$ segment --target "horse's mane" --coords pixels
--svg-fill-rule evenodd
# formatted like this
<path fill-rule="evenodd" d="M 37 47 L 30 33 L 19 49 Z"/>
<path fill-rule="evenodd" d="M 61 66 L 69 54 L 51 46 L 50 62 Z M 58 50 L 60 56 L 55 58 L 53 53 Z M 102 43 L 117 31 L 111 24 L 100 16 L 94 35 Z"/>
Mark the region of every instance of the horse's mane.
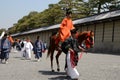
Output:
<path fill-rule="evenodd" d="M 89 35 L 91 34 L 91 36 L 94 36 L 94 32 L 91 30 L 87 31 L 84 31 L 79 33 L 79 36 L 90 34 Z"/>
<path fill-rule="evenodd" d="M 87 33 L 91 31 L 84 31 L 80 33 L 80 35 L 84 35 L 87 34 L 89 34 Z"/>
<path fill-rule="evenodd" d="M 85 32 L 77 32 L 76 37 L 80 37 L 85 35 L 89 32 L 87 31 L 83 31 Z"/>
<path fill-rule="evenodd" d="M 84 31 L 82 32 L 78 32 L 77 36 L 76 34 L 78 40 L 80 44 L 87 38 L 87 34 L 91 31 Z"/>

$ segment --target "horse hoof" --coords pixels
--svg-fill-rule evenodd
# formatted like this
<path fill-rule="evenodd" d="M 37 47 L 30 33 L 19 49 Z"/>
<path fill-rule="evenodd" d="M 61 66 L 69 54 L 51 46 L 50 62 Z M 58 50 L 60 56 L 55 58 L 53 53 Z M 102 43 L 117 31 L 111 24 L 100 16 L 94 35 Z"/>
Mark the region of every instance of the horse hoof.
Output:
<path fill-rule="evenodd" d="M 53 69 L 52 72 L 55 72 Z"/>
<path fill-rule="evenodd" d="M 57 69 L 58 73 L 60 70 L 61 69 Z"/>

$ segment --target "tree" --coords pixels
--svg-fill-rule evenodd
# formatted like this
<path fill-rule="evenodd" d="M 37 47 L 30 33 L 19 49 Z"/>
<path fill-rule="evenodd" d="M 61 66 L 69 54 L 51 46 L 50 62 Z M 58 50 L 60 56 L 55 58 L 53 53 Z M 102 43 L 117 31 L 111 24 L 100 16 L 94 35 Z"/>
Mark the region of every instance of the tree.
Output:
<path fill-rule="evenodd" d="M 114 10 L 120 8 L 119 3 L 120 5 L 120 0 L 86 0 L 88 1 L 84 0 L 61 0 L 56 4 L 49 4 L 49 8 L 44 10 L 43 12 L 39 12 L 33 11 L 29 13 L 29 14 L 18 20 L 18 22 L 12 26 L 9 30 L 10 33 L 14 33 L 21 32 L 37 28 L 44 27 L 60 23 L 65 16 L 66 8 L 71 8 L 73 15 L 73 20 L 76 19 L 92 15 L 100 13 L 106 11 Z"/>
<path fill-rule="evenodd" d="M 113 1 L 114 2 L 119 1 L 117 0 L 88 0 L 88 5 L 91 9 L 90 10 L 90 15 L 97 14 L 102 13 L 100 12 L 110 11 L 111 10 L 110 7 Z"/>
<path fill-rule="evenodd" d="M 62 8 L 64 10 L 67 8 L 71 8 L 73 13 L 73 19 L 82 18 L 80 17 L 85 17 L 86 16 L 86 12 L 84 11 L 86 11 L 84 5 L 83 7 L 84 3 L 83 0 L 62 0 L 58 3 Z"/>
<path fill-rule="evenodd" d="M 6 33 L 6 29 L 2 28 L 1 30 L 0 28 L 0 35 L 4 30 Z"/>

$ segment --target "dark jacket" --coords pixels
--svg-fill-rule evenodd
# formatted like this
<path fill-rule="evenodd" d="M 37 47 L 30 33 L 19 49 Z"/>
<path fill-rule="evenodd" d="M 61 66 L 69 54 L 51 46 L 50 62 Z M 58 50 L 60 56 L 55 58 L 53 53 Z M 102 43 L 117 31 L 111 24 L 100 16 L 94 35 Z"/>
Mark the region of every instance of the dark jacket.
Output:
<path fill-rule="evenodd" d="M 2 52 L 10 52 L 11 46 L 11 44 L 9 40 L 7 39 L 9 38 L 3 38 L 1 41 L 1 47 L 0 47 Z"/>
<path fill-rule="evenodd" d="M 35 53 L 42 52 L 42 47 L 43 49 L 42 45 L 42 42 L 40 40 L 36 40 L 34 46 L 34 51 Z"/>
<path fill-rule="evenodd" d="M 76 53 L 80 52 L 78 40 L 71 37 L 70 37 L 63 42 L 61 47 L 63 52 L 66 54 L 68 53 L 68 49 L 70 48 L 74 50 L 75 54 Z"/>
<path fill-rule="evenodd" d="M 73 49 L 74 50 L 74 54 L 71 56 L 74 58 L 72 58 L 75 66 L 77 66 L 78 60 L 78 52 L 80 52 L 78 40 L 77 42 L 77 39 L 70 37 L 68 39 L 63 42 L 61 47 L 63 52 L 66 54 L 68 53 L 69 48 Z"/>

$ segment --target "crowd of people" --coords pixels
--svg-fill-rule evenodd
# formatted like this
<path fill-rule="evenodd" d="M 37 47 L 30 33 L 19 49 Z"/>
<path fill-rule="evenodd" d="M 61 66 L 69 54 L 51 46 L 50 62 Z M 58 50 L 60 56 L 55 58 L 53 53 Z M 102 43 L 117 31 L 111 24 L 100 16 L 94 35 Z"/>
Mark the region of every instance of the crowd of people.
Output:
<path fill-rule="evenodd" d="M 15 39 L 14 42 L 11 42 L 11 39 L 10 39 L 8 34 L 6 32 L 4 35 L 0 40 L 0 55 L 1 63 L 5 63 L 4 64 L 8 63 L 9 55 L 10 51 L 11 53 L 11 49 L 12 49 L 17 52 L 19 51 L 21 53 L 21 57 L 24 59 L 31 60 L 31 54 L 33 53 L 35 56 L 36 61 L 40 61 L 40 58 L 42 58 L 42 53 L 44 53 L 46 49 L 46 43 L 45 43 L 42 41 L 41 41 L 39 36 L 37 36 L 37 38 L 35 42 L 32 42 L 29 37 L 22 39 Z"/>

